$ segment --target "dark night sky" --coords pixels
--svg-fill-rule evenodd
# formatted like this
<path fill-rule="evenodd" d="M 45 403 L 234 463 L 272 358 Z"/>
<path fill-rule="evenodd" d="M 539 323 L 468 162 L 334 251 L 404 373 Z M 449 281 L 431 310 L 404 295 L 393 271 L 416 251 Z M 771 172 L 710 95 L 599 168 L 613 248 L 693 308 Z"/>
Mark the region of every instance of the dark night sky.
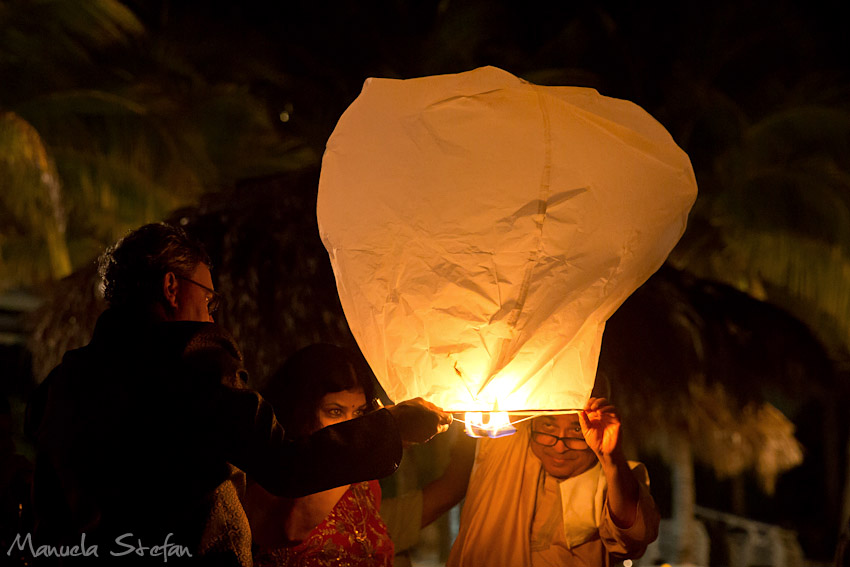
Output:
<path fill-rule="evenodd" d="M 716 88 L 753 113 L 776 102 L 805 77 L 817 74 L 824 84 L 846 80 L 848 50 L 836 14 L 815 2 L 682 2 L 665 6 L 628 3 L 525 1 L 382 1 L 206 2 L 195 0 L 180 2 L 131 0 L 154 34 L 163 34 L 183 44 L 210 78 L 241 72 L 250 75 L 258 62 L 266 62 L 281 75 L 272 80 L 252 79 L 274 105 L 294 103 L 296 111 L 308 116 L 317 141 L 327 137 L 337 117 L 358 92 L 367 76 L 410 77 L 467 70 L 484 65 L 496 65 L 520 76 L 598 88 L 603 94 L 633 100 L 651 111 L 670 104 L 670 98 L 683 81 L 697 81 Z"/>

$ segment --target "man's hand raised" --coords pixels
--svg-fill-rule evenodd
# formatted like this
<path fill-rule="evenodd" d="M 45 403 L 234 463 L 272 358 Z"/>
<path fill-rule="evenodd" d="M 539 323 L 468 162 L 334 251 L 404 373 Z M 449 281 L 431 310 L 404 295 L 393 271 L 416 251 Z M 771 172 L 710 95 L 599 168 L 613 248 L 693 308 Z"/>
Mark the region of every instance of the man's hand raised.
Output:
<path fill-rule="evenodd" d="M 444 412 L 437 406 L 420 398 L 414 398 L 386 408 L 395 418 L 404 446 L 426 442 L 436 435 L 447 431 L 452 421 L 452 415 Z"/>

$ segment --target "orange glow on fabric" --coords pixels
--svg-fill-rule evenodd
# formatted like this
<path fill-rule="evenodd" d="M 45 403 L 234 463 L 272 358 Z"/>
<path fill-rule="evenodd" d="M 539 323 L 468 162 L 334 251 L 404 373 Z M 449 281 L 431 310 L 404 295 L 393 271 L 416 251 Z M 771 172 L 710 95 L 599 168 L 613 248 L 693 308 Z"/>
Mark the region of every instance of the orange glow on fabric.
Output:
<path fill-rule="evenodd" d="M 685 229 L 688 212 L 696 197 L 696 184 L 689 159 L 659 123 L 634 103 L 606 97 L 588 88 L 536 86 L 492 66 L 463 73 L 405 80 L 368 78 L 360 95 L 343 114 L 329 140 L 323 158 L 317 206 L 320 235 L 330 257 L 343 310 L 356 341 L 389 397 L 396 402 L 420 396 L 451 412 L 515 412 L 584 407 L 593 385 L 605 321 L 636 288 L 659 268 Z"/>

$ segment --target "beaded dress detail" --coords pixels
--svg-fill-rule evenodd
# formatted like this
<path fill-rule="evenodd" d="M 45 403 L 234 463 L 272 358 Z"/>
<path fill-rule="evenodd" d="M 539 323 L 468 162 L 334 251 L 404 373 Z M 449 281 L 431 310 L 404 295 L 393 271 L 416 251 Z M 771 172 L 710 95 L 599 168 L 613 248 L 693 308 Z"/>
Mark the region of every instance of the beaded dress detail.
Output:
<path fill-rule="evenodd" d="M 255 550 L 254 563 L 257 567 L 392 567 L 394 549 L 385 524 L 379 515 L 380 487 L 376 480 L 351 485 L 341 497 L 327 517 L 313 529 L 305 539 L 295 545 L 270 549 L 262 548 Z"/>

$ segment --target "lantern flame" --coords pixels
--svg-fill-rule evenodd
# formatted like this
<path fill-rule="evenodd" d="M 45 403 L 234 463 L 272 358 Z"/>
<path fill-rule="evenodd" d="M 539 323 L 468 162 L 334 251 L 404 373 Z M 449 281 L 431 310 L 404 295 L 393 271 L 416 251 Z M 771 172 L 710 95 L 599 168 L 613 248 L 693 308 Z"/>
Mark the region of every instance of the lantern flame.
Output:
<path fill-rule="evenodd" d="M 516 432 L 516 428 L 511 423 L 507 412 L 466 412 L 464 415 L 465 429 L 467 436 L 478 438 L 484 437 L 495 438 L 511 435 Z"/>

